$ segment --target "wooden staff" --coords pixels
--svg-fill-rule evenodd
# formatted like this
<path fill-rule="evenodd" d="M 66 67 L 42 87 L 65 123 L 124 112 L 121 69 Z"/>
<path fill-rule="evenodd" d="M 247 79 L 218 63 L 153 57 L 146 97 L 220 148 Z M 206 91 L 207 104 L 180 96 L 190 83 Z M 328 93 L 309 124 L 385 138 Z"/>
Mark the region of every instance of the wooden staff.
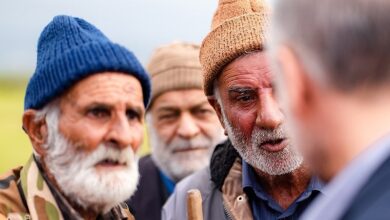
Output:
<path fill-rule="evenodd" d="M 192 189 L 187 192 L 187 206 L 188 216 L 188 220 L 203 220 L 202 203 L 202 199 L 200 191 L 197 189 Z"/>

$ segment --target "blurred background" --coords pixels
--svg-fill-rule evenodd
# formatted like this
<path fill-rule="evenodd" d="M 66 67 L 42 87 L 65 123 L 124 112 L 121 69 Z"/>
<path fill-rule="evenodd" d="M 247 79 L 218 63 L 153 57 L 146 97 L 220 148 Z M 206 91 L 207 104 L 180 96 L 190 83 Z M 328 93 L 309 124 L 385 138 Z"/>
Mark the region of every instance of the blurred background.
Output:
<path fill-rule="evenodd" d="M 83 18 L 95 25 L 112 40 L 132 50 L 145 66 L 153 49 L 163 44 L 178 40 L 200 43 L 209 30 L 213 13 L 217 5 L 217 0 L 196 0 L 192 1 L 174 0 L 118 0 L 112 1 L 102 0 L 86 1 L 68 0 L 64 1 L 48 0 L 42 0 L 26 1 L 16 0 L 14 1 L 3 1 L 0 8 L 0 145 L 0 174 L 10 169 L 24 164 L 32 152 L 29 141 L 22 129 L 23 100 L 26 84 L 35 68 L 37 43 L 40 33 L 55 15 L 65 14 Z M 144 154 L 149 151 L 147 140 L 139 153 Z"/>

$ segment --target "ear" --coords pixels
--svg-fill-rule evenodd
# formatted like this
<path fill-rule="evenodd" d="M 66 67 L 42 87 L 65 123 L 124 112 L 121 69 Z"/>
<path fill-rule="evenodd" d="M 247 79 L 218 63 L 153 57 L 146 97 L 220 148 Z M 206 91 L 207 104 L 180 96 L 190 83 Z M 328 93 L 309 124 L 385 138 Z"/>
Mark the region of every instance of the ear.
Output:
<path fill-rule="evenodd" d="M 300 118 L 306 115 L 312 104 L 313 88 L 312 82 L 309 78 L 302 63 L 292 49 L 286 46 L 282 46 L 279 50 L 277 56 L 277 60 L 281 69 L 283 75 L 282 80 L 283 81 L 282 86 L 283 91 L 282 92 L 282 100 L 283 104 L 287 104 L 290 111 L 295 116 Z"/>
<path fill-rule="evenodd" d="M 221 105 L 220 105 L 215 97 L 216 96 L 207 96 L 208 101 L 210 104 L 214 109 L 217 115 L 220 122 L 220 123 L 224 129 L 225 135 L 227 135 L 224 123 L 223 122 L 223 118 Z"/>
<path fill-rule="evenodd" d="M 29 137 L 35 151 L 36 152 L 41 156 L 45 156 L 46 152 L 46 150 L 41 146 L 46 143 L 48 134 L 48 130 L 47 128 L 46 121 L 43 119 L 39 121 L 35 121 L 36 111 L 36 110 L 29 109 L 24 112 L 23 117 L 23 128 Z"/>

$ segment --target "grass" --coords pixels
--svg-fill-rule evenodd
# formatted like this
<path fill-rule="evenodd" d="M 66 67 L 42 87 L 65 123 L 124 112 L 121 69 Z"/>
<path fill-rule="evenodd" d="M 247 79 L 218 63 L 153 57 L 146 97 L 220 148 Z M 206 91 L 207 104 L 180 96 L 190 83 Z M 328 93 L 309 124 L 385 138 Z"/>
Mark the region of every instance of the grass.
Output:
<path fill-rule="evenodd" d="M 23 100 L 26 80 L 2 79 L 0 81 L 0 145 L 1 149 L 0 158 L 0 174 L 11 168 L 23 165 L 27 160 L 32 151 L 29 142 L 27 135 L 23 132 L 22 127 Z"/>
<path fill-rule="evenodd" d="M 22 129 L 22 122 L 23 106 L 24 94 L 27 80 L 23 79 L 1 78 L 0 81 L 0 150 L 0 175 L 6 171 L 12 168 L 26 164 L 28 158 L 32 152 L 32 148 L 27 135 L 26 135 Z M 149 152 L 148 140 L 145 134 L 145 141 L 139 152 L 140 156 Z"/>

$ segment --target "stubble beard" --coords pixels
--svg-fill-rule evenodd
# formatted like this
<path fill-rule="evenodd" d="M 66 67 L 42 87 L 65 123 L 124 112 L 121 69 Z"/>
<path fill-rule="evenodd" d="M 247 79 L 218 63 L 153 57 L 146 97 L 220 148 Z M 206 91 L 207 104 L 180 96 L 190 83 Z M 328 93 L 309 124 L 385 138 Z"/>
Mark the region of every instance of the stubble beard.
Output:
<path fill-rule="evenodd" d="M 222 112 L 224 126 L 233 145 L 243 159 L 253 167 L 263 172 L 274 176 L 287 174 L 292 172 L 301 166 L 303 162 L 303 157 L 298 152 L 290 143 L 282 150 L 278 152 L 270 152 L 260 147 L 265 137 L 266 138 L 275 137 L 275 139 L 285 137 L 285 132 L 282 127 L 272 131 L 267 130 L 263 130 L 257 127 L 254 128 L 250 138 L 246 138 L 244 134 L 239 129 L 234 127 L 227 118 L 224 112 Z"/>

